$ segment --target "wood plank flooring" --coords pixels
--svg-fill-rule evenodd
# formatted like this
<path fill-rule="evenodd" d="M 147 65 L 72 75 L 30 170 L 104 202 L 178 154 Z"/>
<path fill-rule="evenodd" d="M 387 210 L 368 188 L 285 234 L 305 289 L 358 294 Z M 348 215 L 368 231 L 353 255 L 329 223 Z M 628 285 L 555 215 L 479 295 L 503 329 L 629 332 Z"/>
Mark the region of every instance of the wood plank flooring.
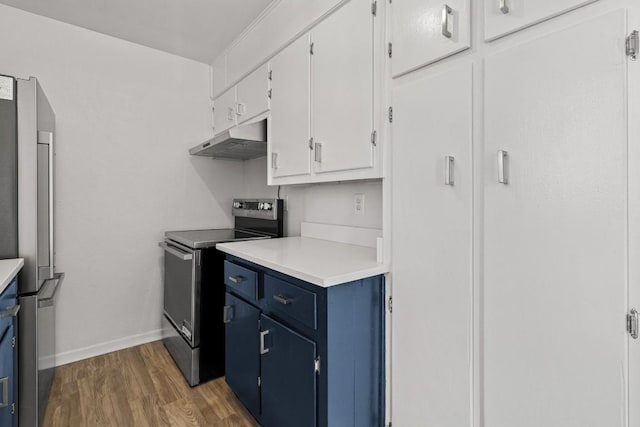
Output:
<path fill-rule="evenodd" d="M 251 427 L 259 426 L 238 400 L 222 378 L 208 382 L 195 388 L 189 386 L 161 342 L 158 341 L 58 367 L 44 421 L 45 427 L 122 426 L 147 426 L 151 427 L 172 426 L 227 426 Z"/>

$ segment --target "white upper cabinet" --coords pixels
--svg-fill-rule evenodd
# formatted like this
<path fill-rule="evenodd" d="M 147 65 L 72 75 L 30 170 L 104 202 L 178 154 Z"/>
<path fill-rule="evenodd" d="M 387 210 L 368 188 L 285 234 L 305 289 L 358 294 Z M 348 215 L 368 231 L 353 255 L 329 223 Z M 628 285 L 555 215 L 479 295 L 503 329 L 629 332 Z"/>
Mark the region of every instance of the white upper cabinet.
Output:
<path fill-rule="evenodd" d="M 492 40 L 553 17 L 586 4 L 593 2 L 597 0 L 484 0 L 485 30 L 485 40 Z"/>
<path fill-rule="evenodd" d="M 391 3 L 392 25 L 392 73 L 394 77 L 449 56 L 469 48 L 471 44 L 470 37 L 470 0 L 400 0 Z M 534 2 L 541 0 L 530 0 Z"/>
<path fill-rule="evenodd" d="M 320 173 L 369 168 L 373 166 L 373 146 L 372 142 L 373 122 L 373 53 L 374 17 L 371 11 L 371 0 L 352 0 L 317 26 L 312 32 L 313 51 L 312 58 L 312 134 L 314 145 L 314 170 Z"/>
<path fill-rule="evenodd" d="M 214 126 L 215 134 L 221 133 L 237 124 L 236 105 L 236 87 L 232 87 L 214 100 Z"/>
<path fill-rule="evenodd" d="M 237 84 L 237 104 L 236 111 L 238 123 L 242 123 L 259 115 L 269 110 L 269 71 L 268 64 L 264 64 Z"/>
<path fill-rule="evenodd" d="M 271 182 L 272 178 L 310 175 L 310 149 L 309 145 L 310 131 L 310 91 L 309 84 L 310 72 L 309 35 L 307 34 L 293 43 L 271 60 L 271 100 L 269 150 L 270 154 L 269 176 Z"/>

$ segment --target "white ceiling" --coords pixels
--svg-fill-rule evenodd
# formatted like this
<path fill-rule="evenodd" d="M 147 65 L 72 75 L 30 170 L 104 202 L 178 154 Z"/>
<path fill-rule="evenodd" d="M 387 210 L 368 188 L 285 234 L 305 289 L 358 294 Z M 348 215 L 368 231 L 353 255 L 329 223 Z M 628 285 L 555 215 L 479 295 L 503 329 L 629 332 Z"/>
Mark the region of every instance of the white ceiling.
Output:
<path fill-rule="evenodd" d="M 206 63 L 211 63 L 226 46 L 264 10 L 271 0 L 0 0 L 4 4 L 37 14 L 150 47 Z"/>

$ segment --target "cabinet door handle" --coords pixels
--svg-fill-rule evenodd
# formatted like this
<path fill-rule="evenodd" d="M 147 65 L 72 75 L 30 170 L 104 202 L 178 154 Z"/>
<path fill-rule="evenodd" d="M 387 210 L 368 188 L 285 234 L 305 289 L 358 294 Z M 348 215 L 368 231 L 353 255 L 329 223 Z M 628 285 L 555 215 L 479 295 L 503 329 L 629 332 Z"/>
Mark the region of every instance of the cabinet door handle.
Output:
<path fill-rule="evenodd" d="M 452 156 L 445 156 L 445 185 L 453 186 L 455 181 L 454 178 L 454 164 L 455 158 Z"/>
<path fill-rule="evenodd" d="M 446 4 L 443 6 L 442 15 L 442 35 L 447 38 L 452 38 L 452 33 L 449 29 L 450 21 L 450 17 L 453 11 L 451 7 Z"/>
<path fill-rule="evenodd" d="M 323 144 L 315 142 L 317 143 L 314 143 L 314 158 L 316 162 L 321 163 L 322 161 L 322 145 Z"/>
<path fill-rule="evenodd" d="M 499 0 L 499 10 L 504 14 L 508 14 L 510 11 L 509 7 L 507 4 L 507 0 Z"/>
<path fill-rule="evenodd" d="M 241 116 L 245 114 L 246 112 L 246 105 L 243 103 L 237 103 L 236 106 L 236 114 L 239 116 Z"/>
<path fill-rule="evenodd" d="M 2 399 L 0 402 L 0 408 L 4 408 L 9 406 L 9 377 L 2 377 L 4 378 L 0 378 L 0 386 L 2 390 Z"/>
<path fill-rule="evenodd" d="M 234 108 L 230 107 L 228 107 L 228 119 L 229 121 L 233 121 L 234 119 Z"/>
<path fill-rule="evenodd" d="M 229 323 L 232 321 L 233 317 L 233 306 L 224 306 L 223 309 L 223 323 Z"/>
<path fill-rule="evenodd" d="M 278 154 L 276 153 L 272 153 L 271 158 L 271 163 L 272 169 L 277 169 L 277 158 Z"/>
<path fill-rule="evenodd" d="M 498 182 L 505 185 L 509 183 L 509 173 L 508 156 L 508 152 L 503 150 L 499 150 L 497 159 L 498 161 Z"/>
<path fill-rule="evenodd" d="M 273 298 L 276 301 L 284 305 L 288 305 L 291 304 L 292 300 L 288 299 L 282 295 L 280 294 L 278 295 L 274 295 Z"/>
<path fill-rule="evenodd" d="M 246 279 L 242 276 L 230 276 L 228 277 L 231 282 L 238 284 L 244 281 Z"/>
<path fill-rule="evenodd" d="M 260 331 L 260 355 L 263 355 L 269 352 L 269 349 L 265 347 L 265 339 L 266 335 L 268 335 L 270 331 L 268 330 L 264 330 L 266 331 Z"/>

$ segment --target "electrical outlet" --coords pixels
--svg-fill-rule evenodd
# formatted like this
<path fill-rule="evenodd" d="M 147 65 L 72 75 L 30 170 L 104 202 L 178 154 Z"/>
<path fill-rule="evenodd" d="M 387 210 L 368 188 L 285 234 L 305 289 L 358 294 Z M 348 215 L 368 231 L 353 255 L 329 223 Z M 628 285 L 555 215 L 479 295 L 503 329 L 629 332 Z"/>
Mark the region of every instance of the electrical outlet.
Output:
<path fill-rule="evenodd" d="M 361 193 L 358 193 L 354 195 L 354 215 L 364 215 L 365 203 L 365 195 Z"/>

